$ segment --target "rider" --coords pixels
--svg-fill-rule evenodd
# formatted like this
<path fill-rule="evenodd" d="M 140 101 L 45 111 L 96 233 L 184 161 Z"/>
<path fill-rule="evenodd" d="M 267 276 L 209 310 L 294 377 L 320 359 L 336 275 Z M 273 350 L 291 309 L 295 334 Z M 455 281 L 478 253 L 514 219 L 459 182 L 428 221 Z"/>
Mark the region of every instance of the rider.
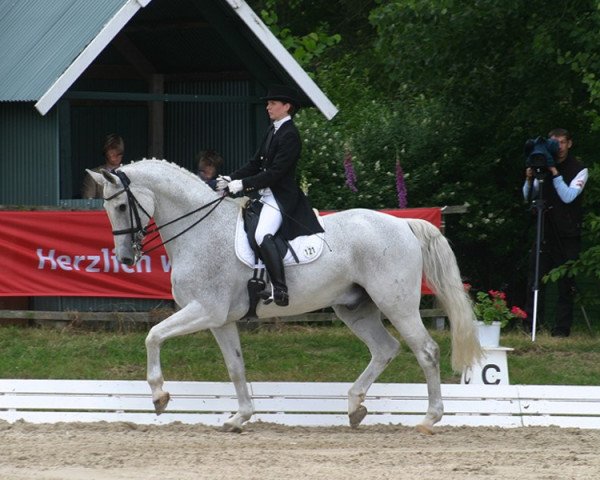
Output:
<path fill-rule="evenodd" d="M 289 241 L 298 236 L 324 232 L 307 198 L 297 184 L 295 174 L 301 151 L 301 142 L 299 133 L 292 119 L 300 104 L 298 92 L 289 86 L 271 86 L 263 100 L 267 101 L 266 109 L 272 124 L 267 131 L 261 144 L 254 156 L 247 164 L 228 176 L 219 176 L 217 180 L 217 191 L 228 189 L 231 194 L 258 191 L 263 207 L 261 211 L 255 235 L 255 239 L 272 284 L 272 296 L 264 304 L 274 302 L 280 306 L 287 306 L 289 302 L 288 291 L 285 280 L 283 262 L 274 240 L 274 236 L 279 229 L 283 238 Z"/>

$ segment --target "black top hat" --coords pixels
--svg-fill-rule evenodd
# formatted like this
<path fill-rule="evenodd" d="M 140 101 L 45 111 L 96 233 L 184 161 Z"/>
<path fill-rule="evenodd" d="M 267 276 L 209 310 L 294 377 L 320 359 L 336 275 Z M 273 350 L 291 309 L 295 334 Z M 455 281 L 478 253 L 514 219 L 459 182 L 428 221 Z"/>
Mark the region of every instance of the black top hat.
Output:
<path fill-rule="evenodd" d="M 268 89 L 266 96 L 262 97 L 262 100 L 268 101 L 269 100 L 275 100 L 280 101 L 294 105 L 297 108 L 299 108 L 301 103 L 300 101 L 298 92 L 295 88 L 283 85 L 271 85 Z"/>

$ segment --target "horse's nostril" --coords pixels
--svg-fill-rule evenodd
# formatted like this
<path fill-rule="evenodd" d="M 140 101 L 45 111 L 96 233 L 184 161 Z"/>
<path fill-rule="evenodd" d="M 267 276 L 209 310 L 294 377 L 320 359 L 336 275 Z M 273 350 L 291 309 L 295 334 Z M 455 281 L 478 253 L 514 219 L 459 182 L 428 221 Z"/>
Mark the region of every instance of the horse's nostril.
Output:
<path fill-rule="evenodd" d="M 125 257 L 121 259 L 121 263 L 127 266 L 131 266 L 134 264 L 134 260 L 133 259 L 128 257 Z"/>

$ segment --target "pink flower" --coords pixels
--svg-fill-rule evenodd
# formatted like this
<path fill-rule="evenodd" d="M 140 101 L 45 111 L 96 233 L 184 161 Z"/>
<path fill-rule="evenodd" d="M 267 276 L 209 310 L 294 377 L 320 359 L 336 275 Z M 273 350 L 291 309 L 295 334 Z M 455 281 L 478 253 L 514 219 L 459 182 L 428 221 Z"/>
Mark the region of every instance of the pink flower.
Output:
<path fill-rule="evenodd" d="M 506 299 L 506 295 L 505 293 L 501 291 L 489 290 L 488 292 L 490 296 L 497 299 L 504 300 Z"/>
<path fill-rule="evenodd" d="M 511 312 L 514 316 L 518 318 L 525 319 L 527 318 L 527 313 L 518 307 L 517 306 L 513 306 L 511 309 Z"/>
<path fill-rule="evenodd" d="M 475 315 L 478 320 L 486 324 L 490 324 L 494 322 L 500 322 L 502 328 L 507 325 L 512 320 L 516 318 L 523 319 L 527 317 L 526 313 L 518 307 L 514 305 L 510 310 L 506 302 L 506 295 L 504 292 L 495 290 L 488 290 L 488 292 L 480 291 L 476 292 L 476 300 L 473 305 Z"/>

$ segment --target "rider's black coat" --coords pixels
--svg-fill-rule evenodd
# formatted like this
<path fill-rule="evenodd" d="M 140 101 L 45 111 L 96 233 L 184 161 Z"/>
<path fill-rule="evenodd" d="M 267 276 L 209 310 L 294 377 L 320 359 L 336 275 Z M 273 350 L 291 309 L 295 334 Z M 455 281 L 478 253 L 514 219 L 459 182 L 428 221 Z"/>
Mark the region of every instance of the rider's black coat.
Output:
<path fill-rule="evenodd" d="M 244 191 L 250 193 L 263 188 L 270 188 L 282 212 L 283 220 L 280 230 L 285 239 L 290 240 L 301 235 L 308 235 L 323 231 L 313 210 L 308 199 L 299 187 L 296 178 L 296 170 L 300 155 L 302 145 L 298 131 L 292 119 L 284 122 L 272 137 L 268 130 L 256 154 L 247 164 L 231 174 L 232 180 L 239 179 L 243 180 Z"/>

